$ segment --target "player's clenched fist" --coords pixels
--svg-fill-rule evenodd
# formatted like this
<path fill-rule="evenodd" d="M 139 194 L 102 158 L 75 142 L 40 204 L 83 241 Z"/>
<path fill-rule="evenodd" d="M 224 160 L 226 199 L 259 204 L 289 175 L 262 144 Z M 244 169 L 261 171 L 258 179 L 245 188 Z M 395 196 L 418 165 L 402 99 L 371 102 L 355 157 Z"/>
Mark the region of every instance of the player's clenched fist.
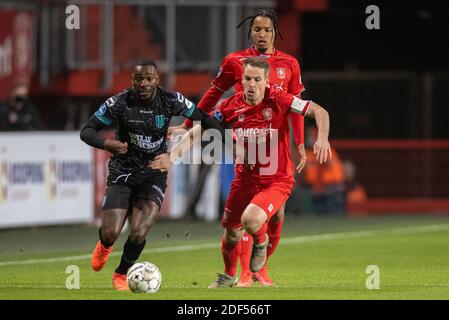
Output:
<path fill-rule="evenodd" d="M 110 152 L 115 155 L 122 155 L 126 154 L 128 150 L 128 146 L 127 142 L 124 143 L 118 140 L 109 139 L 105 141 L 104 145 L 104 149 Z"/>
<path fill-rule="evenodd" d="M 316 161 L 321 164 L 332 158 L 332 154 L 330 145 L 328 140 L 324 138 L 318 138 L 315 143 L 313 147 L 313 152 L 316 156 Z"/>

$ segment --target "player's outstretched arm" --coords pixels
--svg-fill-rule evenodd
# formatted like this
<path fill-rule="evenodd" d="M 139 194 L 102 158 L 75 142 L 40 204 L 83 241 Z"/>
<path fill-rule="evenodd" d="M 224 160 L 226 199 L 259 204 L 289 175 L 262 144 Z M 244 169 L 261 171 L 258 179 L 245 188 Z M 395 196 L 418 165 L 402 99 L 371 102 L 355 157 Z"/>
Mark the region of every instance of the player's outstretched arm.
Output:
<path fill-rule="evenodd" d="M 206 92 L 203 96 L 199 102 L 197 106 L 198 108 L 199 109 L 207 113 L 208 113 L 215 107 L 222 96 L 225 92 L 212 85 Z M 186 129 L 191 129 L 193 124 L 191 120 L 187 119 L 186 119 L 182 125 L 178 127 L 177 128 Z M 176 130 L 175 126 L 172 130 Z M 169 127 L 169 129 L 169 135 L 171 132 Z"/>
<path fill-rule="evenodd" d="M 330 145 L 328 140 L 330 125 L 329 115 L 327 111 L 322 107 L 315 103 L 311 101 L 305 113 L 305 116 L 314 118 L 318 129 L 318 136 L 316 141 L 313 147 L 313 151 L 316 156 L 316 160 L 321 164 L 332 158 L 332 154 Z"/>
<path fill-rule="evenodd" d="M 196 125 L 184 134 L 179 142 L 175 145 L 174 146 L 170 152 L 170 159 L 173 164 L 177 159 L 178 159 L 182 157 L 184 153 L 188 151 L 195 143 L 201 140 L 202 132 L 204 131 L 202 127 L 200 125 Z"/>
<path fill-rule="evenodd" d="M 168 171 L 172 164 L 182 157 L 184 153 L 188 151 L 197 141 L 201 140 L 201 136 L 203 131 L 202 127 L 200 125 L 196 125 L 191 129 L 184 134 L 181 139 L 172 149 L 169 153 L 164 153 L 157 156 L 148 164 L 148 168 L 155 170 L 159 170 L 163 172 Z"/>
<path fill-rule="evenodd" d="M 201 123 L 201 127 L 206 130 L 209 129 L 213 129 L 218 130 L 219 133 L 222 141 L 225 143 L 229 143 L 232 139 L 229 133 L 225 130 L 224 126 L 220 123 L 212 116 L 208 114 L 197 108 L 195 108 L 192 113 L 188 116 L 188 119 L 195 121 L 200 121 Z"/>

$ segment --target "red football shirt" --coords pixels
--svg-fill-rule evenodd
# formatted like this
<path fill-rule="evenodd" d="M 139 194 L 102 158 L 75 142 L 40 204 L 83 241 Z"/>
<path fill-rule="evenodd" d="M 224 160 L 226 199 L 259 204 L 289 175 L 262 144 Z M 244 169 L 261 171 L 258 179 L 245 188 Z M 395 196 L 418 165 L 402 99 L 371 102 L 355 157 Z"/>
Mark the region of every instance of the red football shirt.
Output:
<path fill-rule="evenodd" d="M 217 112 L 221 113 L 222 124 L 226 127 L 232 127 L 233 133 L 237 140 L 244 141 L 247 150 L 252 143 L 253 156 L 256 161 L 256 165 L 253 169 L 249 169 L 245 164 L 236 164 L 236 175 L 243 175 L 256 183 L 262 183 L 274 181 L 290 183 L 294 183 L 294 165 L 290 157 L 289 138 L 288 115 L 293 107 L 305 114 L 310 102 L 301 100 L 291 94 L 271 89 L 267 89 L 263 101 L 257 105 L 251 105 L 246 103 L 243 97 L 243 92 L 239 92 L 222 102 L 213 113 L 217 116 Z M 262 151 L 256 151 L 261 148 Z"/>
<path fill-rule="evenodd" d="M 216 92 L 217 96 L 209 97 L 207 93 L 201 100 L 198 105 L 199 109 L 209 113 L 220 98 L 223 92 L 227 91 L 234 86 L 235 93 L 243 91 L 242 79 L 243 69 L 243 65 L 242 60 L 249 57 L 253 57 L 257 56 L 264 57 L 270 65 L 269 83 L 271 88 L 278 91 L 287 92 L 300 98 L 301 92 L 305 90 L 301 80 L 299 61 L 292 56 L 281 51 L 274 49 L 273 54 L 265 54 L 258 51 L 254 45 L 243 50 L 231 53 L 224 58 L 218 74 L 212 81 L 212 85 L 222 92 Z M 292 114 L 290 115 L 294 132 L 296 145 L 304 142 L 303 131 L 303 120 L 299 114 Z M 186 121 L 190 126 L 191 124 L 187 119 Z"/>
<path fill-rule="evenodd" d="M 273 54 L 264 54 L 260 52 L 253 46 L 249 48 L 227 55 L 224 59 L 218 74 L 212 82 L 214 86 L 223 91 L 228 91 L 233 85 L 236 92 L 243 91 L 242 81 L 243 67 L 242 61 L 246 58 L 257 56 L 264 57 L 270 65 L 269 83 L 272 88 L 278 91 L 284 91 L 299 97 L 304 88 L 301 80 L 299 63 L 295 58 L 281 51 L 274 49 Z"/>

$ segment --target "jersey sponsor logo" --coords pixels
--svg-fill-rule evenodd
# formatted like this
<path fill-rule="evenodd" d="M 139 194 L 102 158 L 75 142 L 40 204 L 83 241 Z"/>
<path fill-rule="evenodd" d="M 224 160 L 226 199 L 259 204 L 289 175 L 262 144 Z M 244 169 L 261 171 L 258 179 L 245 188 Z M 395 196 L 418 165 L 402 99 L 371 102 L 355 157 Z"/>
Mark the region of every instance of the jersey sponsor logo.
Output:
<path fill-rule="evenodd" d="M 238 113 L 243 112 L 245 110 L 245 106 L 241 106 L 240 108 L 235 110 L 234 112 L 235 114 Z"/>
<path fill-rule="evenodd" d="M 272 84 L 273 89 L 277 91 L 282 91 L 284 90 L 283 86 L 283 82 L 279 83 L 276 83 Z"/>
<path fill-rule="evenodd" d="M 130 142 L 134 145 L 140 148 L 149 153 L 150 153 L 159 149 L 161 145 L 164 141 L 164 137 L 163 137 L 156 141 L 152 141 L 152 137 L 140 135 L 132 133 L 130 133 Z"/>
<path fill-rule="evenodd" d="M 278 129 L 273 129 L 271 123 L 270 126 L 265 128 L 239 128 L 236 130 L 234 130 L 235 135 L 237 139 L 241 139 L 245 141 L 259 143 L 265 143 L 268 135 L 271 139 L 273 136 L 273 130 L 277 130 Z"/>
<path fill-rule="evenodd" d="M 155 118 L 155 124 L 158 129 L 160 129 L 164 127 L 165 123 L 165 116 L 163 115 L 157 115 Z"/>
<path fill-rule="evenodd" d="M 265 120 L 270 121 L 272 118 L 272 114 L 273 112 L 271 108 L 264 108 L 262 111 L 263 116 Z"/>
<path fill-rule="evenodd" d="M 279 67 L 277 68 L 276 69 L 276 74 L 279 79 L 284 79 L 286 75 L 285 68 Z"/>

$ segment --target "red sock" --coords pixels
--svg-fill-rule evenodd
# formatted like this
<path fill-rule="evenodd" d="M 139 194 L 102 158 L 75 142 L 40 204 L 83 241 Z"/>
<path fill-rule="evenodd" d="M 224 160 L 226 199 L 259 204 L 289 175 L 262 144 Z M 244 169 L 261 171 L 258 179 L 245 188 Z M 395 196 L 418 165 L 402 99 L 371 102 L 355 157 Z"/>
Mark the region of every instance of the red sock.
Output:
<path fill-rule="evenodd" d="M 280 240 L 280 238 L 283 226 L 283 220 L 279 221 L 275 220 L 276 219 L 271 219 L 268 225 L 267 232 L 269 236 L 269 244 L 267 250 L 267 258 L 271 256 L 275 250 Z"/>
<path fill-rule="evenodd" d="M 254 243 L 259 244 L 263 243 L 266 239 L 267 225 L 267 223 L 265 222 L 260 229 L 256 232 L 252 234 Z"/>
<path fill-rule="evenodd" d="M 241 245 L 240 241 L 234 244 L 226 244 L 224 238 L 222 238 L 222 253 L 225 266 L 224 272 L 230 276 L 235 276 L 238 262 L 238 259 L 240 255 L 240 251 Z"/>
<path fill-rule="evenodd" d="M 240 262 L 241 264 L 242 272 L 250 272 L 250 260 L 251 256 L 253 239 L 248 233 L 244 232 L 243 236 L 240 242 L 241 242 Z"/>

